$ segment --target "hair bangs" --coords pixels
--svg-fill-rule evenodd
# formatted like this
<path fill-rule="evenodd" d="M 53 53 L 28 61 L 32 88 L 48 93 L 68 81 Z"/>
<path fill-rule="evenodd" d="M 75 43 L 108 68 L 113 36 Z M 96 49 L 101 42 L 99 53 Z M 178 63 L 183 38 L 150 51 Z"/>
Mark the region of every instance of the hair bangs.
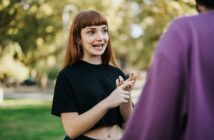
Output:
<path fill-rule="evenodd" d="M 104 16 L 99 13 L 95 11 L 86 11 L 88 12 L 83 12 L 81 16 L 81 20 L 80 22 L 81 26 L 80 24 L 81 28 L 80 26 L 81 29 L 89 26 L 93 26 L 106 25 L 108 26 L 107 20 Z"/>

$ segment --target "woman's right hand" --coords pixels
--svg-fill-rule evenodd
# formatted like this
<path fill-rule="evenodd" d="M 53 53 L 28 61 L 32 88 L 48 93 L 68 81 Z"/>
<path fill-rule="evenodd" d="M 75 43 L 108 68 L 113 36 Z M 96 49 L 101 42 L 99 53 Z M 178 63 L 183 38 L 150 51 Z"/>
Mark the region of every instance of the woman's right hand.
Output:
<path fill-rule="evenodd" d="M 126 87 L 132 86 L 131 87 L 134 85 L 134 81 L 128 81 L 126 82 L 125 82 L 121 85 L 116 88 L 106 99 L 104 99 L 105 104 L 109 107 L 107 108 L 113 108 L 118 106 L 124 103 L 127 103 L 129 100 L 130 96 L 130 92 L 126 90 Z"/>

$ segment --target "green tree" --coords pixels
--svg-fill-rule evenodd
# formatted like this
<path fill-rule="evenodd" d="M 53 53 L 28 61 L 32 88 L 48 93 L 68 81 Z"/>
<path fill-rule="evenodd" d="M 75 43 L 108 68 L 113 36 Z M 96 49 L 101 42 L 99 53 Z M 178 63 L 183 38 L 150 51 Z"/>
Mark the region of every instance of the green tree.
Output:
<path fill-rule="evenodd" d="M 141 68 L 146 69 L 148 66 L 152 57 L 154 50 L 161 35 L 171 22 L 174 18 L 183 15 L 191 14 L 195 13 L 194 4 L 194 0 L 148 0 L 145 2 L 141 0 L 137 0 L 139 1 L 136 1 L 139 6 L 140 7 L 141 7 L 139 12 L 136 16 L 136 21 L 141 28 L 142 26 L 143 32 L 143 33 L 141 37 L 135 42 L 138 49 L 135 54 L 135 59 L 133 63 L 138 67 Z"/>
<path fill-rule="evenodd" d="M 0 3 L 0 50 L 0 60 L 3 55 L 8 54 L 12 55 L 13 59 L 22 63 L 31 69 L 36 69 L 39 74 L 50 72 L 50 77 L 54 78 L 54 74 L 61 68 L 63 61 L 66 42 L 70 24 L 76 12 L 87 9 L 93 9 L 102 12 L 107 18 L 109 22 L 109 29 L 112 41 L 112 46 L 123 69 L 129 66 L 136 67 L 142 69 L 146 69 L 149 64 L 158 40 L 163 32 L 174 18 L 181 15 L 194 13 L 194 0 L 115 0 L 110 0 L 106 1 L 96 0 L 64 0 L 59 2 L 50 0 L 2 0 Z M 70 5 L 76 9 L 72 11 L 68 12 L 69 18 L 69 22 L 65 25 L 62 24 L 62 17 L 65 13 L 65 6 Z M 62 30 L 62 25 L 67 31 L 68 32 Z"/>

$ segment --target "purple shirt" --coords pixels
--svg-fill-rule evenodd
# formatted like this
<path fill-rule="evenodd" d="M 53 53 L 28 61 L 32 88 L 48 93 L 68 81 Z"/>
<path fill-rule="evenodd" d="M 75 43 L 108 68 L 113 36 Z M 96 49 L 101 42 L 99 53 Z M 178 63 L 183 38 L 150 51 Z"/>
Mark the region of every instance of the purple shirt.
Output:
<path fill-rule="evenodd" d="M 166 33 L 162 37 L 158 45 L 154 59 L 147 76 L 147 80 L 134 112 L 129 121 L 122 140 L 214 140 L 214 10 L 194 16 L 185 17 L 177 19 L 173 22 Z"/>

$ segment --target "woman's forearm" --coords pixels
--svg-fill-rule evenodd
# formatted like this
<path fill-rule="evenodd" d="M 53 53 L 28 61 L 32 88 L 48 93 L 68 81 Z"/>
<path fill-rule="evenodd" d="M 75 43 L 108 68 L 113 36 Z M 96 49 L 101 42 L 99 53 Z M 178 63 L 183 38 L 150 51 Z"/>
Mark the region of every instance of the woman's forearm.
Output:
<path fill-rule="evenodd" d="M 133 110 L 133 106 L 131 98 L 130 98 L 128 103 L 122 104 L 120 106 L 120 112 L 124 120 L 124 122 L 126 122 L 131 114 Z"/>
<path fill-rule="evenodd" d="M 108 107 L 105 103 L 105 102 L 102 101 L 96 105 L 92 108 L 86 112 L 75 116 L 75 117 L 70 115 L 72 114 L 68 113 L 62 113 L 61 116 L 64 128 L 67 135 L 71 138 L 75 138 L 82 134 L 91 128 L 105 115 L 109 108 Z"/>

